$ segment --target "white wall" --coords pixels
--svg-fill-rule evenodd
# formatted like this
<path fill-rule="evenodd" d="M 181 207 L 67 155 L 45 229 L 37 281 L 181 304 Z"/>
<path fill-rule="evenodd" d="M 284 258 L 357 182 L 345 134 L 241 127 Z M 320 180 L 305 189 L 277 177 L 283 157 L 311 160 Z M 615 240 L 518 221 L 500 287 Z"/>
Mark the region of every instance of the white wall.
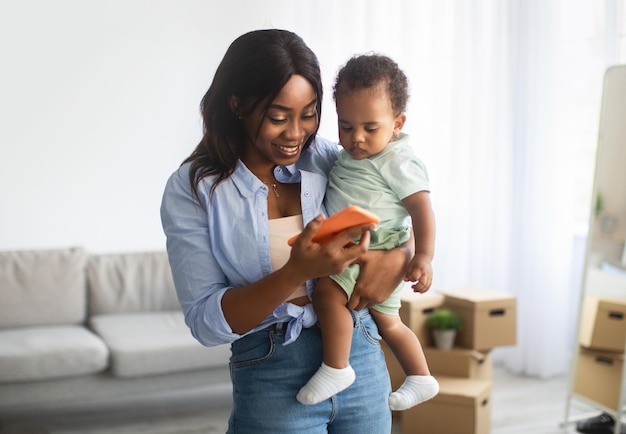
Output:
<path fill-rule="evenodd" d="M 167 177 L 194 148 L 200 137 L 201 130 L 198 105 L 226 48 L 234 38 L 251 29 L 266 27 L 294 28 L 294 23 L 280 18 L 291 7 L 290 2 L 239 1 L 55 0 L 0 0 L 0 250 L 65 247 L 80 245 L 92 252 L 134 251 L 165 248 L 159 214 L 161 194 Z M 326 108 L 327 126 L 332 113 Z M 334 74 L 335 64 L 327 76 Z"/>

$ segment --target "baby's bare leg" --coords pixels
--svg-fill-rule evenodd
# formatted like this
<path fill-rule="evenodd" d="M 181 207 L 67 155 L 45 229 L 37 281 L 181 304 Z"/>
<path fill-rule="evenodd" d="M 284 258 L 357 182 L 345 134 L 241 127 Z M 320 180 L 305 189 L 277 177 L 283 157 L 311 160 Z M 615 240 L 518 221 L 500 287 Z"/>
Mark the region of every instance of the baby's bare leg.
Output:
<path fill-rule="evenodd" d="M 387 343 L 403 369 L 406 375 L 430 375 L 430 373 L 423 350 L 418 338 L 412 330 L 403 323 L 399 316 L 390 315 L 384 314 L 374 309 L 369 309 L 378 327 L 380 333 L 385 342 Z"/>
<path fill-rule="evenodd" d="M 347 295 L 339 285 L 329 278 L 324 278 L 319 280 L 314 292 L 313 301 L 313 306 L 318 318 L 322 334 L 323 361 L 329 366 L 335 368 L 346 368 L 349 364 L 349 358 L 353 333 L 353 322 L 352 317 L 346 305 L 348 301 Z"/>
<path fill-rule="evenodd" d="M 343 289 L 330 278 L 322 278 L 318 282 L 313 294 L 313 305 L 317 315 L 321 330 L 323 354 L 323 364 L 316 373 L 298 393 L 297 400 L 304 404 L 315 404 L 329 398 L 348 387 L 354 382 L 355 376 L 353 369 L 349 366 L 349 358 L 353 333 L 353 322 L 351 314 L 346 306 L 348 299 Z"/>
<path fill-rule="evenodd" d="M 431 376 L 423 350 L 418 338 L 401 320 L 399 316 L 387 315 L 370 308 L 372 315 L 376 322 L 382 337 L 391 349 L 407 376 L 401 387 L 390 395 L 389 403 L 392 410 L 405 410 L 434 397 L 439 392 L 439 385 L 435 378 Z"/>

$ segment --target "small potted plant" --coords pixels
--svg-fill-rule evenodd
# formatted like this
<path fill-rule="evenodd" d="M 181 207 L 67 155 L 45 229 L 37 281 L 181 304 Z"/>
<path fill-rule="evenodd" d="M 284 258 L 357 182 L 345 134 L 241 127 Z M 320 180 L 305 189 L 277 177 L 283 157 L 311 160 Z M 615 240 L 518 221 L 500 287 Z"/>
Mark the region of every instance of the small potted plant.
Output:
<path fill-rule="evenodd" d="M 441 350 L 448 350 L 453 347 L 457 331 L 462 328 L 462 322 L 459 316 L 448 308 L 439 308 L 429 315 L 426 322 L 427 326 L 432 332 L 436 347 Z"/>

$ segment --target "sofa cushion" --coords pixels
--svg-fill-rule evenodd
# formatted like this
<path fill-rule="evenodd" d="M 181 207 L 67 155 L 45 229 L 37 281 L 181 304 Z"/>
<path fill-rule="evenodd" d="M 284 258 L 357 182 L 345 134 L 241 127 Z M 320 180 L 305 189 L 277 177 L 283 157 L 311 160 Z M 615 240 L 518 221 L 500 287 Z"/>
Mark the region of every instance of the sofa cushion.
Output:
<path fill-rule="evenodd" d="M 87 256 L 84 250 L 79 248 L 53 250 L 0 252 L 0 329 L 27 326 L 73 324 L 83 323 L 86 316 L 86 282 L 85 267 Z"/>
<path fill-rule="evenodd" d="M 160 312 L 150 312 L 123 314 L 97 315 L 90 319 L 90 324 L 94 331 L 105 341 L 111 352 L 111 368 L 114 375 L 121 377 L 132 377 L 189 370 L 228 365 L 230 346 L 226 345 L 208 348 L 203 346 L 192 337 L 180 310 Z"/>
<path fill-rule="evenodd" d="M 59 326 L 31 327 L 9 330 L 0 330 L 0 383 L 39 380 L 83 375 L 96 373 L 106 370 L 108 363 L 108 349 L 100 338 L 83 326 L 75 325 L 63 325 Z"/>
<path fill-rule="evenodd" d="M 135 253 L 91 255 L 87 265 L 87 270 L 89 297 L 89 309 L 90 315 L 152 311 L 176 310 L 180 308 L 177 300 L 167 254 L 165 251 Z"/>

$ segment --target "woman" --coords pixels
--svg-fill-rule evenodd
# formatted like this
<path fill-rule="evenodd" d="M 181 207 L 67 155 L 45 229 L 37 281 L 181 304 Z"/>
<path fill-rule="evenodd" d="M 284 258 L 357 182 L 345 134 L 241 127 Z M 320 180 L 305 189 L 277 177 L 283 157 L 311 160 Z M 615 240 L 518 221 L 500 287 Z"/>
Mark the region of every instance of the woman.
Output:
<path fill-rule="evenodd" d="M 323 246 L 311 241 L 324 218 L 322 203 L 329 169 L 337 158 L 338 146 L 316 136 L 321 112 L 322 88 L 318 59 L 299 36 L 287 31 L 274 29 L 249 32 L 236 39 L 228 49 L 201 104 L 204 127 L 204 136 L 195 150 L 169 179 L 163 197 L 161 215 L 178 298 L 193 336 L 205 346 L 232 343 L 230 364 L 234 403 L 228 433 L 389 433 L 392 425 L 388 401 L 390 386 L 377 329 L 366 308 L 385 299 L 403 278 L 410 251 L 401 247 L 390 252 L 367 252 L 370 225 L 347 230 Z M 344 391 L 314 406 L 305 406 L 296 401 L 297 392 L 321 363 L 321 341 L 310 299 L 315 278 L 339 272 L 357 260 L 363 267 L 350 304 L 355 323 L 351 361 L 359 379 Z M 287 245 L 287 238 L 302 231 L 292 248 Z M 360 244 L 348 243 L 362 234 Z"/>

